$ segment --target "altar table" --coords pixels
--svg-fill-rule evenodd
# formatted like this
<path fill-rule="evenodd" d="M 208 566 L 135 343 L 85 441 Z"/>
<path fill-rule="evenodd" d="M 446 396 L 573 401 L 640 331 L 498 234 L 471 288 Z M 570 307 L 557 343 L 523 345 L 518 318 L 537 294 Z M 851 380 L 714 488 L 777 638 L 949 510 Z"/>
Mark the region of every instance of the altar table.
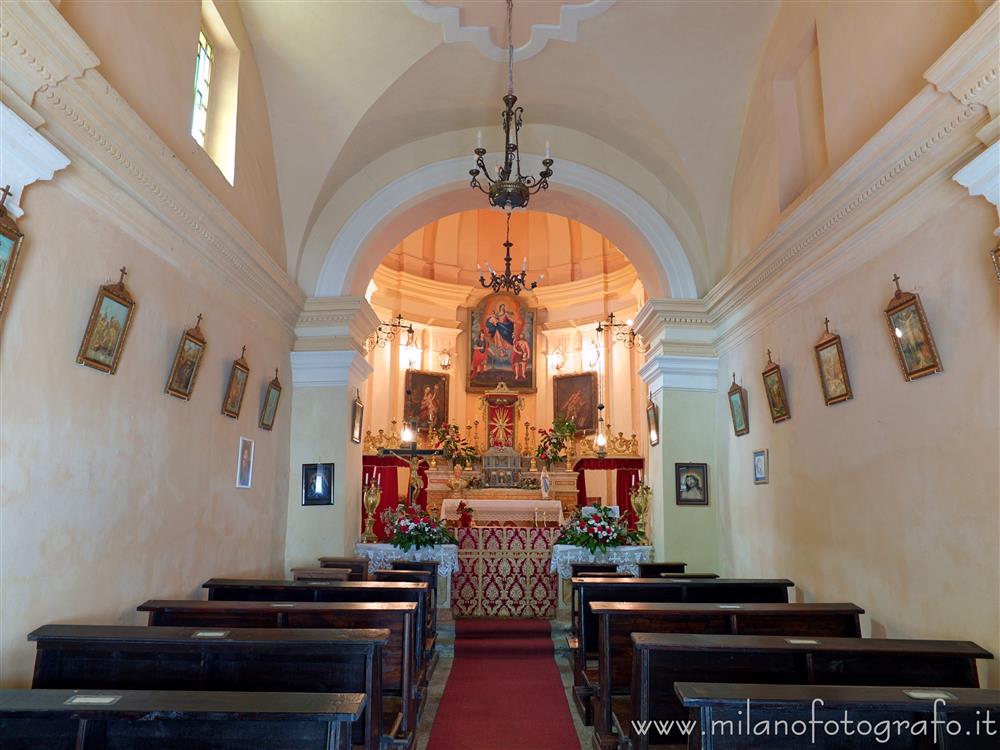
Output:
<path fill-rule="evenodd" d="M 441 578 L 449 578 L 458 568 L 458 549 L 456 545 L 448 544 L 405 551 L 388 543 L 359 543 L 355 545 L 356 554 L 360 557 L 366 557 L 369 561 L 369 572 L 390 568 L 393 561 L 434 561 L 439 563 L 438 573 Z"/>
<path fill-rule="evenodd" d="M 555 500 L 489 499 L 453 499 L 449 498 L 442 501 L 441 516 L 442 520 L 454 520 L 458 518 L 457 510 L 459 503 L 464 502 L 473 509 L 472 523 L 482 526 L 492 522 L 515 522 L 526 526 L 543 525 L 547 522 L 563 524 L 563 505 Z"/>
<path fill-rule="evenodd" d="M 457 617 L 551 618 L 557 616 L 559 580 L 557 575 L 549 570 L 552 547 L 560 532 L 558 528 L 475 527 L 457 529 L 458 545 L 458 570 L 453 578 L 452 595 L 452 612 Z"/>
<path fill-rule="evenodd" d="M 608 548 L 607 552 L 590 553 L 586 548 L 569 545 L 555 545 L 552 550 L 551 567 L 551 573 L 557 573 L 561 579 L 569 579 L 572 575 L 572 565 L 579 563 L 615 563 L 620 572 L 626 572 L 637 576 L 639 572 L 638 563 L 651 562 L 653 555 L 653 546 L 624 546 Z"/>

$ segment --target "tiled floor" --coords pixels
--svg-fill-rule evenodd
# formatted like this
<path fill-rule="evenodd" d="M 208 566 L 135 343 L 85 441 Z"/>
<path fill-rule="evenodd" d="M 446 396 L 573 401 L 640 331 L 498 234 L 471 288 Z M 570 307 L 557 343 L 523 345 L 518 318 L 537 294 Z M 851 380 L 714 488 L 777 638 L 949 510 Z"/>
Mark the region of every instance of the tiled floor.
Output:
<path fill-rule="evenodd" d="M 426 750 L 434 720 L 450 673 L 454 656 L 454 625 L 450 611 L 441 609 L 438 618 L 438 641 L 437 646 L 439 661 L 428 688 L 428 697 L 418 727 L 416 742 L 416 750 Z M 562 677 L 567 703 L 567 709 L 572 717 L 580 743 L 581 750 L 589 750 L 591 729 L 583 725 L 572 704 L 572 691 L 573 680 L 570 656 L 566 646 L 565 637 L 569 629 L 568 614 L 561 619 L 552 620 L 552 633 L 554 644 L 556 661 Z M 464 750 L 476 750 L 472 746 Z"/>

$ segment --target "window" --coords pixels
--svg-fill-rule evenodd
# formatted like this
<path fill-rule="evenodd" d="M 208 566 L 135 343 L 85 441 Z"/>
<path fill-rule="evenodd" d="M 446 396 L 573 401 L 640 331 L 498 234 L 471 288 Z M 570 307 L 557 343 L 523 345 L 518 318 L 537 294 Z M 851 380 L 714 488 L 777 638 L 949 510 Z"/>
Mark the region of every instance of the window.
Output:
<path fill-rule="evenodd" d="M 208 121 L 208 111 L 212 71 L 214 63 L 214 51 L 203 29 L 199 35 L 199 41 L 195 69 L 194 92 L 194 100 L 191 133 L 200 146 L 205 147 Z"/>

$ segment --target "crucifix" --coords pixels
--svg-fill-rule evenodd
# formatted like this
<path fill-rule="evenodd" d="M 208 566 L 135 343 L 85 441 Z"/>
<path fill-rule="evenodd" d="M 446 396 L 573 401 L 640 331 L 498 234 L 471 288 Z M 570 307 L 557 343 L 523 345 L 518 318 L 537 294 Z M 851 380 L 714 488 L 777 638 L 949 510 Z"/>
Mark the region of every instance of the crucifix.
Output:
<path fill-rule="evenodd" d="M 770 349 L 768 349 L 767 352 L 768 360 L 768 364 L 772 364 L 773 363 L 772 358 L 772 354 Z"/>
<path fill-rule="evenodd" d="M 244 344 L 242 347 L 241 355 L 240 359 L 243 359 L 245 356 L 246 348 L 247 348 Z"/>
<path fill-rule="evenodd" d="M 127 274 L 126 266 L 120 267 L 120 278 L 118 284 L 120 286 L 124 286 L 124 279 Z"/>
<path fill-rule="evenodd" d="M 10 189 L 10 185 L 7 185 L 0 189 L 0 209 L 4 208 L 7 198 L 12 195 L 12 191 Z"/>
<path fill-rule="evenodd" d="M 203 316 L 200 312 L 197 316 L 196 324 L 195 328 L 199 328 L 200 327 L 200 323 L 203 318 Z"/>
<path fill-rule="evenodd" d="M 898 274 L 894 274 L 892 278 L 895 283 L 896 289 L 895 296 L 898 297 L 902 294 L 901 288 L 899 283 L 901 278 Z"/>
<path fill-rule="evenodd" d="M 829 326 L 830 320 L 827 316 L 824 320 L 825 329 L 827 334 L 830 334 Z"/>

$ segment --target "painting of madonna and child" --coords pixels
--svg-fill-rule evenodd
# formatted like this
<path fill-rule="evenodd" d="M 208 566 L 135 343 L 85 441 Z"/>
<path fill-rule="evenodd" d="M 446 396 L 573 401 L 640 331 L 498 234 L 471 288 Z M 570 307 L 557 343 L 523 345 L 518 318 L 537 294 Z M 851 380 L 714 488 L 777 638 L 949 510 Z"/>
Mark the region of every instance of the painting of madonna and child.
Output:
<path fill-rule="evenodd" d="M 494 294 L 485 298 L 470 314 L 470 368 L 467 383 L 467 392 L 480 392 L 492 389 L 503 381 L 511 391 L 526 392 L 535 392 L 535 354 L 534 349 L 535 311 L 528 308 L 524 300 L 509 294 Z"/>

